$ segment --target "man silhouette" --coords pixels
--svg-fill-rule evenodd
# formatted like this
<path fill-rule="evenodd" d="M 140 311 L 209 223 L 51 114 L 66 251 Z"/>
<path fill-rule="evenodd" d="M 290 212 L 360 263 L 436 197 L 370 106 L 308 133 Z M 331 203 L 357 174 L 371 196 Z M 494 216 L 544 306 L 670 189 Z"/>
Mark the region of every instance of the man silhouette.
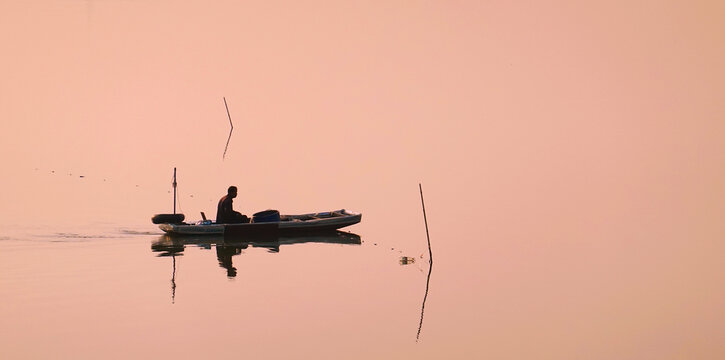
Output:
<path fill-rule="evenodd" d="M 249 218 L 246 216 L 238 212 L 233 210 L 233 206 L 232 204 L 233 198 L 237 197 L 237 186 L 230 186 L 228 189 L 228 193 L 219 200 L 216 219 L 216 223 L 222 224 L 241 223 L 245 223 L 249 222 Z"/>

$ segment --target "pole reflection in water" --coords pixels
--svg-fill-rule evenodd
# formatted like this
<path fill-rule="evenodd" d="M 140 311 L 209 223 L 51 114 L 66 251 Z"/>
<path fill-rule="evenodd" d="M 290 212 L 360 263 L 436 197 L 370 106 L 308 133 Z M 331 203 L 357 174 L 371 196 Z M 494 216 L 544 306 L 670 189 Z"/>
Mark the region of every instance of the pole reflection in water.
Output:
<path fill-rule="evenodd" d="M 158 241 L 154 242 L 152 245 L 152 251 L 161 253 L 157 256 L 164 257 L 172 257 L 172 276 L 171 280 L 172 298 L 172 305 L 175 301 L 175 296 L 176 284 L 175 280 L 176 266 L 176 255 L 182 256 L 184 248 L 183 244 L 177 243 L 170 240 L 170 238 L 168 242 L 163 241 L 164 236 Z"/>
<path fill-rule="evenodd" d="M 237 239 L 226 238 L 222 235 L 188 236 L 173 237 L 168 235 L 163 235 L 151 244 L 152 252 L 157 252 L 159 257 L 172 257 L 172 304 L 175 300 L 176 283 L 175 278 L 176 266 L 175 257 L 183 255 L 183 251 L 187 245 L 192 245 L 211 250 L 212 245 L 216 247 L 216 253 L 219 266 L 226 269 L 227 278 L 235 278 L 238 270 L 233 266 L 233 257 L 242 254 L 242 250 L 248 249 L 250 245 L 255 248 L 265 248 L 271 253 L 280 253 L 280 245 L 290 245 L 308 243 L 324 243 L 358 245 L 362 243 L 359 235 L 352 233 L 337 231 L 332 233 L 287 237 L 280 237 L 260 239 L 241 238 Z"/>
<path fill-rule="evenodd" d="M 172 285 L 172 304 L 176 303 L 175 302 L 175 294 L 176 286 L 175 279 L 176 265 L 175 256 L 172 256 L 173 268 L 172 273 L 172 277 L 171 281 Z"/>

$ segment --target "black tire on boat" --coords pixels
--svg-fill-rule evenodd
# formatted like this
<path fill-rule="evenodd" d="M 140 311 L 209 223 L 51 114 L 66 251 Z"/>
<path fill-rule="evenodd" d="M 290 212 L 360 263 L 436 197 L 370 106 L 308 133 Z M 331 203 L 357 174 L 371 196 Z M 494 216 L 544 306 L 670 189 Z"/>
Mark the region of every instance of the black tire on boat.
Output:
<path fill-rule="evenodd" d="M 155 224 L 165 224 L 163 223 L 172 224 L 181 224 L 185 218 L 184 214 L 178 213 L 180 214 L 157 214 L 152 217 L 152 222 Z"/>

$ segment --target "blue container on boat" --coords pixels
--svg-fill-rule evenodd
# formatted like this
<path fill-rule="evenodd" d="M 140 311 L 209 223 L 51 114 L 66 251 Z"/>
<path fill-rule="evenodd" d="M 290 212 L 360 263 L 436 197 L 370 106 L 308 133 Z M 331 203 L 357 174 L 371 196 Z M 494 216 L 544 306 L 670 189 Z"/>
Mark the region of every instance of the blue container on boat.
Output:
<path fill-rule="evenodd" d="M 280 220 L 280 214 L 278 210 L 267 210 L 259 212 L 258 212 L 253 215 L 253 222 L 255 223 L 272 222 L 279 222 Z"/>

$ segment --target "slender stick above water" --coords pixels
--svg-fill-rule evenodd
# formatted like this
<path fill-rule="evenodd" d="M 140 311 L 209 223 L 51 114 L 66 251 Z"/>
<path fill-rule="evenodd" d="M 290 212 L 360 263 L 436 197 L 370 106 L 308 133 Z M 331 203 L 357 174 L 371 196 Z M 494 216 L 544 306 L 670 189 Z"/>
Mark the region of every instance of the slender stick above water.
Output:
<path fill-rule="evenodd" d="M 224 102 L 228 117 L 230 124 L 230 131 L 228 139 L 226 143 L 225 149 L 223 155 L 223 160 L 224 160 L 227 150 L 232 134 L 233 130 L 233 125 L 228 107 L 225 97 L 223 97 Z"/>
<path fill-rule="evenodd" d="M 172 184 L 173 190 L 173 214 L 176 214 L 176 205 L 177 189 L 176 172 L 176 168 L 174 168 L 173 180 Z"/>
<path fill-rule="evenodd" d="M 429 271 L 427 277 L 426 287 L 425 294 L 422 305 L 421 312 L 420 321 L 418 331 L 416 338 L 416 343 L 419 339 L 422 326 L 424 314 L 425 304 L 428 294 L 433 261 L 430 239 L 424 202 L 422 188 L 422 186 L 419 182 L 419 186 L 422 206 L 426 231 L 429 253 Z"/>
<path fill-rule="evenodd" d="M 422 186 L 419 182 L 419 186 L 421 198 L 422 208 L 423 210 L 424 220 L 428 245 L 429 251 L 429 257 L 430 255 L 429 261 L 432 265 L 433 260 L 432 259 L 432 253 L 430 240 L 426 215 L 422 189 Z"/>

